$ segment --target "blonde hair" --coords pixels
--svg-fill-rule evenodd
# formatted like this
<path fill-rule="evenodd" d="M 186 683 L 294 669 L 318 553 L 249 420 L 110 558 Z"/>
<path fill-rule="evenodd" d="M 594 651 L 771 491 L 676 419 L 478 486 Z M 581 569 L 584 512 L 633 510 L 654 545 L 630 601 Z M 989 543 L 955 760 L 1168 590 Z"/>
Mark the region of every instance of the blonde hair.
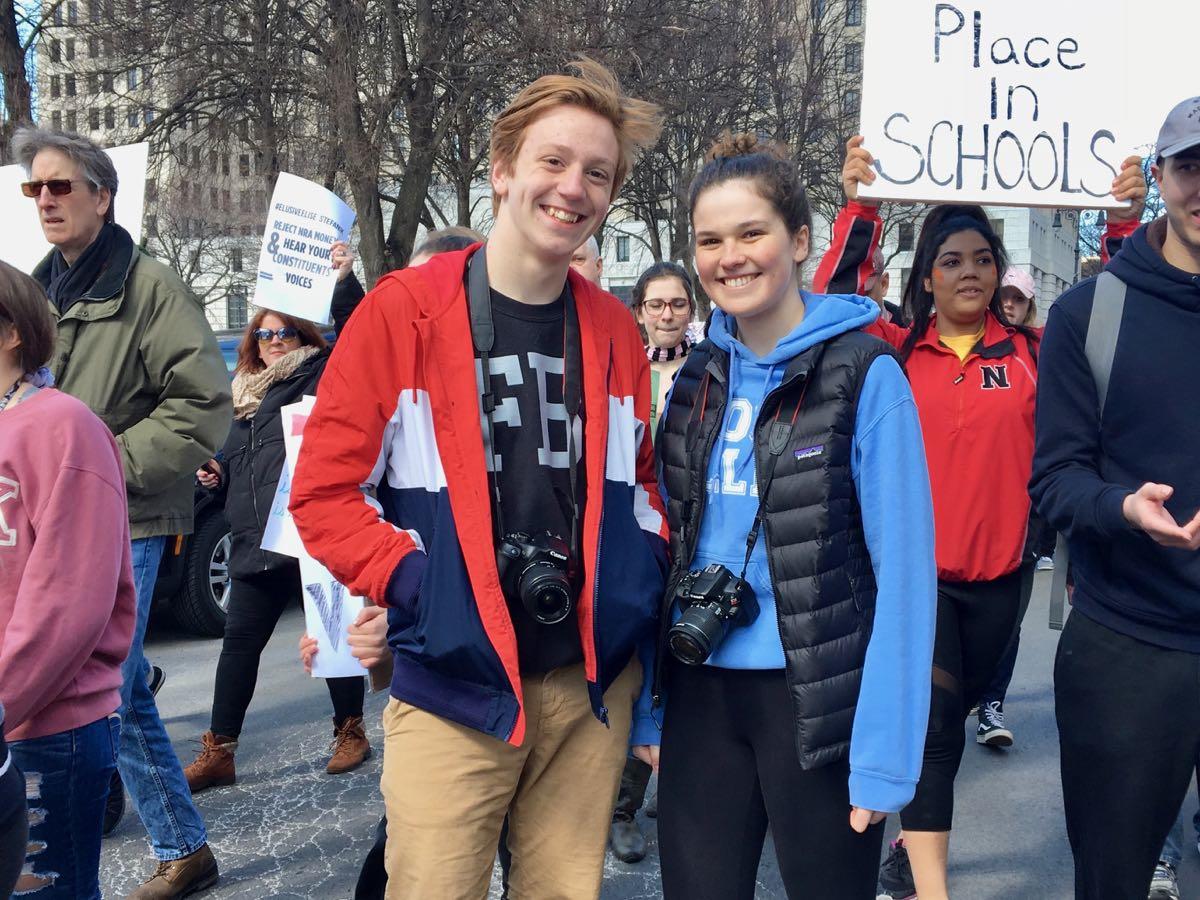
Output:
<path fill-rule="evenodd" d="M 494 122 L 490 142 L 491 164 L 509 168 L 518 155 L 526 130 L 540 116 L 559 106 L 576 106 L 600 115 L 612 124 L 619 145 L 619 153 L 610 199 L 615 198 L 639 154 L 657 141 L 662 127 L 662 112 L 656 104 L 632 98 L 623 93 L 616 75 L 604 65 L 581 56 L 568 66 L 574 74 L 555 74 L 541 77 L 518 93 Z M 493 210 L 498 206 L 498 198 L 493 195 Z"/>

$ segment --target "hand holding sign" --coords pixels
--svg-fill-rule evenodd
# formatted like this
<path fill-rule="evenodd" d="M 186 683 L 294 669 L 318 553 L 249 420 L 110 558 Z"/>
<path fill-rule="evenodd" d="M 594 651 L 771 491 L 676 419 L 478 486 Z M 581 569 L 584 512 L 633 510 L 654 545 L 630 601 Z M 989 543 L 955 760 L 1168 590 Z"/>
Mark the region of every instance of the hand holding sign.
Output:
<path fill-rule="evenodd" d="M 843 190 L 849 200 L 872 206 L 878 205 L 878 200 L 860 196 L 859 184 L 870 185 L 877 179 L 873 169 L 874 159 L 864 146 L 864 138 L 860 135 L 856 135 L 847 142 L 847 152 L 841 176 Z"/>
<path fill-rule="evenodd" d="M 316 322 L 328 322 L 335 283 L 341 278 L 347 239 L 355 217 L 353 211 L 338 197 L 321 186 L 288 173 L 280 173 L 273 193 L 260 256 L 255 299 L 255 305 Z M 333 253 L 340 245 L 343 250 L 336 263 L 333 259 Z M 346 270 L 354 262 L 351 254 Z"/>

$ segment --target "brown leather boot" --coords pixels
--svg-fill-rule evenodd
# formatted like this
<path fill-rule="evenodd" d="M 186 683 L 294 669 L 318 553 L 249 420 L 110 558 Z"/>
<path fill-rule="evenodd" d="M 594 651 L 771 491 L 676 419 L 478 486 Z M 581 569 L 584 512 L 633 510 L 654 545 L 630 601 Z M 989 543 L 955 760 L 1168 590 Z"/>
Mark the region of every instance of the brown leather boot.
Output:
<path fill-rule="evenodd" d="M 196 851 L 179 859 L 160 862 L 154 874 L 128 896 L 127 900 L 168 900 L 190 896 L 215 884 L 219 877 L 217 863 L 209 847 L 206 843 Z"/>
<path fill-rule="evenodd" d="M 236 782 L 234 752 L 237 746 L 237 739 L 216 735 L 209 731 L 203 734 L 201 740 L 202 748 L 196 759 L 183 769 L 191 792 L 195 794 L 208 788 L 231 785 Z"/>
<path fill-rule="evenodd" d="M 341 774 L 358 767 L 371 756 L 371 749 L 366 737 L 362 716 L 347 717 L 340 725 L 334 718 L 335 732 L 334 739 L 331 746 L 332 756 L 326 768 L 327 774 Z"/>

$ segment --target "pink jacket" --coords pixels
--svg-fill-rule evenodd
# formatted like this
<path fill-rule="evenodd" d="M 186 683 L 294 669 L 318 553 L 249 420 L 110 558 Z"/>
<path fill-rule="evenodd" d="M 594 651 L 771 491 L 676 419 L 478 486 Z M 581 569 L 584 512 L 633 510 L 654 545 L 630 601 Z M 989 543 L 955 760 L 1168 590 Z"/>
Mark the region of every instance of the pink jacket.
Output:
<path fill-rule="evenodd" d="M 121 461 L 114 439 L 102 422 L 81 401 L 49 388 L 0 414 L 0 696 L 5 712 L 5 737 L 12 741 L 35 738 L 77 728 L 119 710 L 120 667 L 128 654 L 133 632 L 136 608 L 125 490 Z"/>

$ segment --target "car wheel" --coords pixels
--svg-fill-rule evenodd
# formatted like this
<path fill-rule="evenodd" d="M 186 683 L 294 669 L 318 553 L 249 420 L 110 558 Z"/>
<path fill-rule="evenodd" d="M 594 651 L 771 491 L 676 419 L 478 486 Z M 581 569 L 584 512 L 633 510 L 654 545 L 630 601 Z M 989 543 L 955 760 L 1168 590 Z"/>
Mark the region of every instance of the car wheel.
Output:
<path fill-rule="evenodd" d="M 223 635 L 231 585 L 229 574 L 229 558 L 231 543 L 230 528 L 221 510 L 215 510 L 198 521 L 188 548 L 182 590 L 173 607 L 175 617 L 183 628 L 195 634 L 206 637 L 219 637 Z"/>

